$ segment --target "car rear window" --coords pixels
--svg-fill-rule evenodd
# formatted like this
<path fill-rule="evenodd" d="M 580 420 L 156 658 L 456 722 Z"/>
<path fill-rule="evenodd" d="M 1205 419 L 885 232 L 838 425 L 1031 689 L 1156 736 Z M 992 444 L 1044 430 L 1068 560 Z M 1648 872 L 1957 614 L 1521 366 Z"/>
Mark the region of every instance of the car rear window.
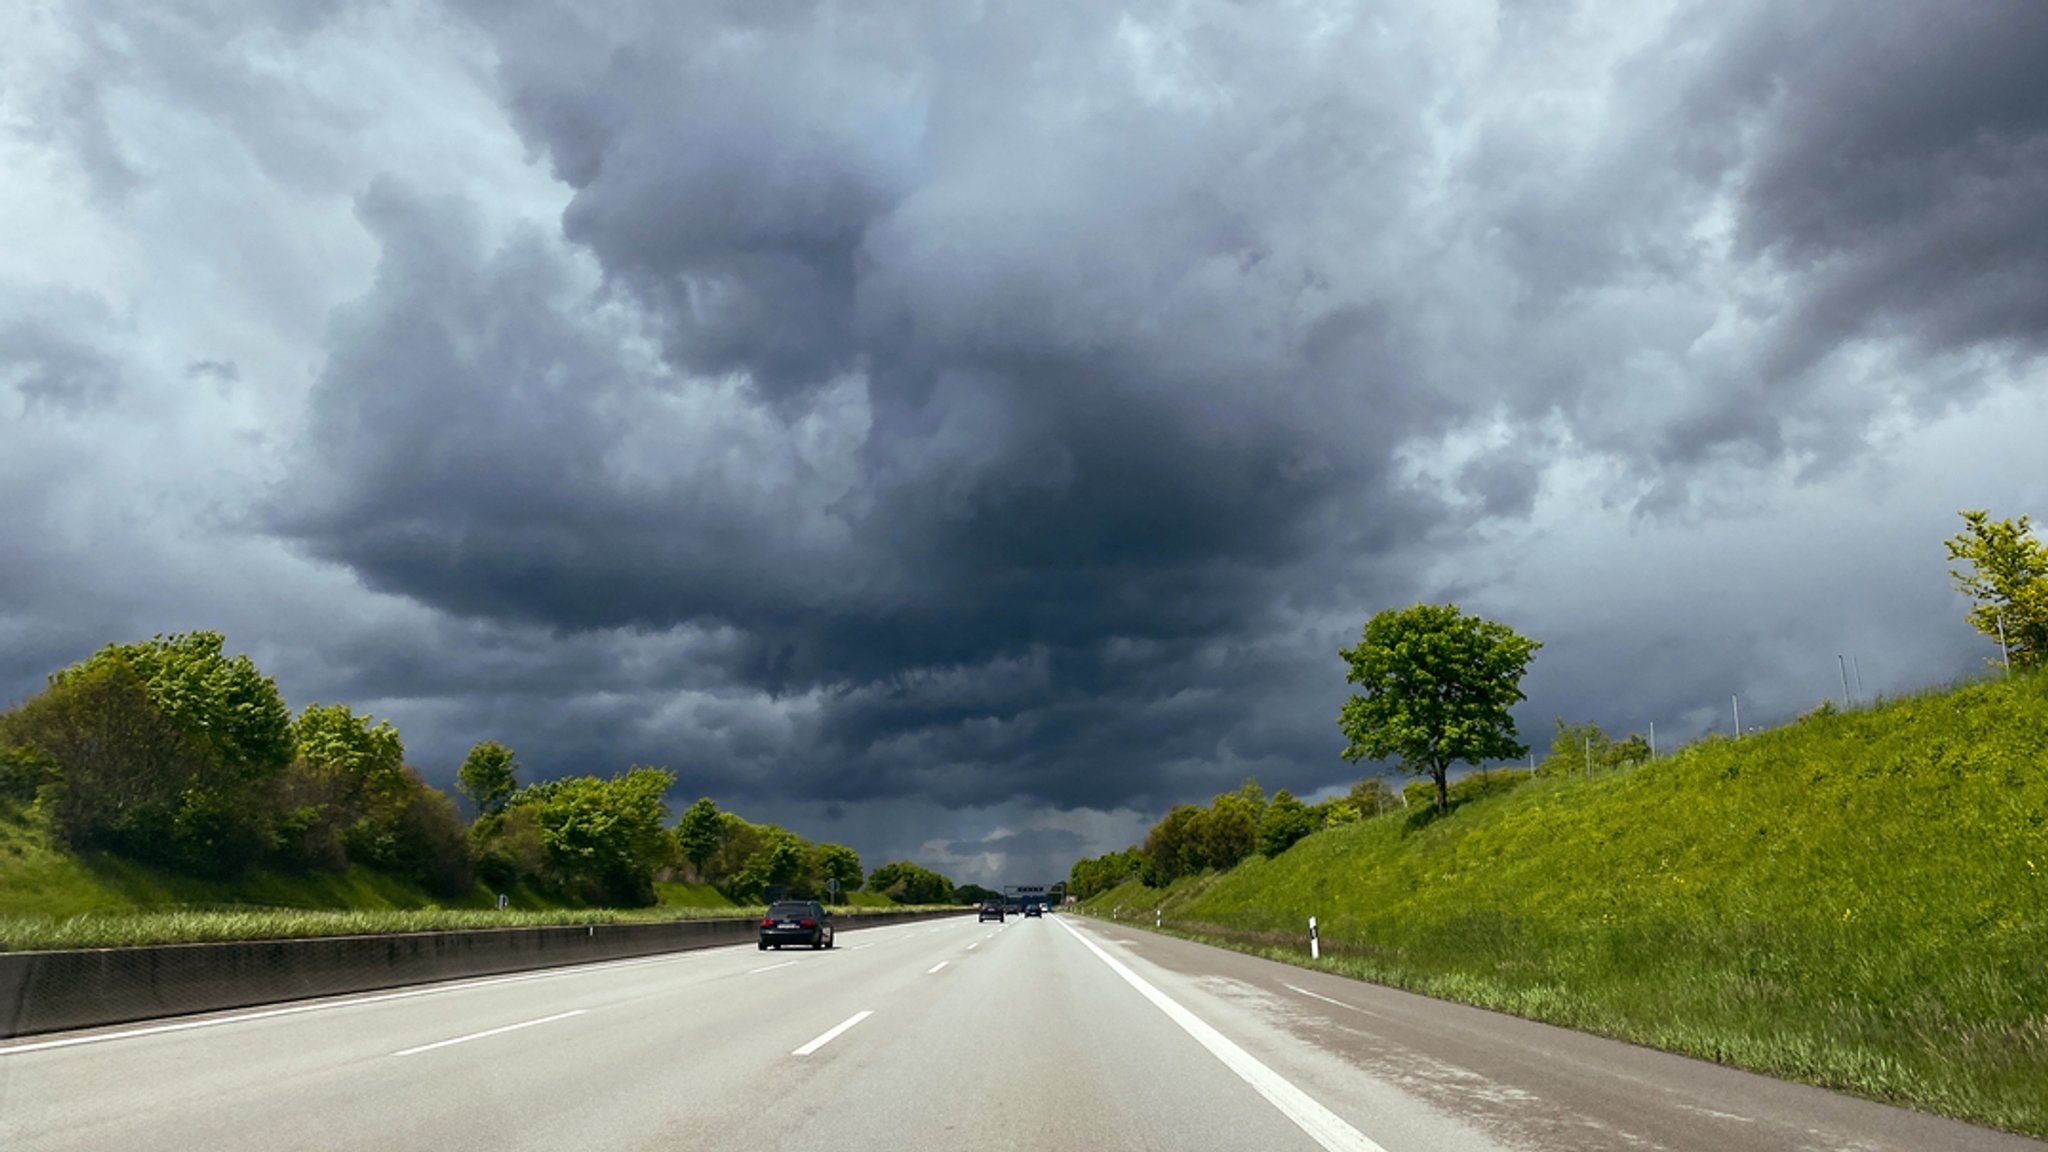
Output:
<path fill-rule="evenodd" d="M 771 906 L 768 915 L 775 918 L 800 918 L 817 915 L 816 911 L 810 904 L 794 902 L 783 902 Z"/>

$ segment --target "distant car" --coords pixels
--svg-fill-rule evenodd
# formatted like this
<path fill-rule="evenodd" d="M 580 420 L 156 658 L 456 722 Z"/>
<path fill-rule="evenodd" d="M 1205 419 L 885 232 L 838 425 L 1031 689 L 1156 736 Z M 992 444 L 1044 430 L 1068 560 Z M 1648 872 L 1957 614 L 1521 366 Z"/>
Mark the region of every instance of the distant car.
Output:
<path fill-rule="evenodd" d="M 984 901 L 979 908 L 978 922 L 992 920 L 1000 922 L 1005 921 L 1005 906 L 999 901 Z"/>
<path fill-rule="evenodd" d="M 1042 917 L 1043 913 L 1043 905 L 1037 904 L 1027 904 L 1024 908 L 1023 915 L 1027 917 Z"/>
<path fill-rule="evenodd" d="M 788 944 L 807 945 L 814 949 L 833 949 L 835 935 L 830 912 L 816 901 L 783 901 L 772 904 L 760 922 L 759 949 L 765 950 L 772 946 L 778 949 Z"/>

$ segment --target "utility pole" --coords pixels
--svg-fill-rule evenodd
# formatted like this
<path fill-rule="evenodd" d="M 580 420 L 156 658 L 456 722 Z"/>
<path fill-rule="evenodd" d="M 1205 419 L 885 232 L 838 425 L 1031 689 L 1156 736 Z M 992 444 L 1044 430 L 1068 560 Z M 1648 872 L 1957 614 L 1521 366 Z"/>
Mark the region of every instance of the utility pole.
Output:
<path fill-rule="evenodd" d="M 1866 698 L 1864 687 L 1860 674 L 1860 658 L 1852 655 L 1851 662 L 1855 675 L 1856 690 L 1859 697 Z"/>
<path fill-rule="evenodd" d="M 1740 739 L 1742 735 L 1739 712 L 1739 694 L 1731 694 L 1731 704 L 1733 709 L 1735 733 L 1736 739 Z"/>
<path fill-rule="evenodd" d="M 1591 765 L 1590 758 L 1590 737 L 1586 737 L 1584 743 L 1585 763 L 1584 770 L 1584 774 L 1588 779 L 1590 776 Z"/>
<path fill-rule="evenodd" d="M 1838 668 L 1840 669 L 1846 705 L 1854 707 L 1854 697 L 1850 694 L 1849 681 L 1846 660 L 1842 655 L 1838 653 Z"/>
<path fill-rule="evenodd" d="M 1654 721 L 1650 721 L 1648 726 L 1649 734 L 1650 755 L 1653 760 L 1656 756 L 1656 738 Z"/>

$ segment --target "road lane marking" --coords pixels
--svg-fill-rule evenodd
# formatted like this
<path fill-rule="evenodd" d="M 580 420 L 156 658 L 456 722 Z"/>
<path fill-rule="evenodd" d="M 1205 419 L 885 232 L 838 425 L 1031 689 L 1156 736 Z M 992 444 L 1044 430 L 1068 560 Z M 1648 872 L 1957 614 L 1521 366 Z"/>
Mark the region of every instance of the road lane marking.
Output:
<path fill-rule="evenodd" d="M 1382 1152 L 1386 1150 L 1160 990 L 1142 978 L 1079 931 L 1062 923 L 1065 929 L 1124 980 L 1260 1094 L 1328 1152 Z"/>
<path fill-rule="evenodd" d="M 967 945 L 967 949 L 970 950 L 977 948 L 979 945 L 980 941 L 976 941 Z"/>
<path fill-rule="evenodd" d="M 786 967 L 793 966 L 799 962 L 792 960 L 750 970 L 747 974 L 756 974 Z"/>
<path fill-rule="evenodd" d="M 1382 1014 L 1290 984 L 1281 985 L 1299 994 L 1379 1019 L 1389 1019 Z"/>
<path fill-rule="evenodd" d="M 931 968 L 927 970 L 926 974 L 935 974 L 947 966 L 949 962 L 941 960 Z"/>
<path fill-rule="evenodd" d="M 876 946 L 874 943 L 868 943 L 851 947 L 848 951 L 856 951 Z"/>
<path fill-rule="evenodd" d="M 225 1016 L 0 1047 L 0 1057 L 23 1053 L 190 1030 L 333 1009 L 339 1009 L 457 991 L 580 974 L 601 968 L 621 968 L 690 958 L 710 951 L 702 950 L 686 953 L 610 961 L 504 976 L 445 982 L 393 992 L 308 1003 Z"/>
<path fill-rule="evenodd" d="M 415 1047 L 393 1053 L 393 1057 L 405 1057 L 466 1042 L 532 1027 L 584 1014 L 588 1009 L 576 1009 L 546 1017 L 505 1026 Z"/>
<path fill-rule="evenodd" d="M 873 1014 L 871 1010 L 863 1010 L 804 1045 L 794 1050 L 792 1054 L 798 1056 L 809 1056 Z"/>
<path fill-rule="evenodd" d="M 719 958 L 740 944 L 629 958 L 597 961 L 505 975 L 444 981 L 369 995 L 355 995 L 220 1016 L 17 1044 L 0 1040 L 0 1057 L 178 1032 L 328 1010 L 348 1008 L 423 996 L 436 995 L 520 982 L 567 978 L 614 969 Z M 864 926 L 867 931 L 892 932 L 900 928 L 915 930 L 913 925 Z M 885 946 L 899 939 L 894 936 L 857 947 Z"/>

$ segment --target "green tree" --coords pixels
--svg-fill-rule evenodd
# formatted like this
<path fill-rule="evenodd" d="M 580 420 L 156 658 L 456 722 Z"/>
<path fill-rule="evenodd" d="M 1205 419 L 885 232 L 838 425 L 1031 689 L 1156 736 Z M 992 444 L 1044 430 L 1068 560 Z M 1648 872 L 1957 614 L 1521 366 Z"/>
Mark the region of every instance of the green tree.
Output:
<path fill-rule="evenodd" d="M 1318 827 L 1307 806 L 1283 788 L 1275 794 L 1267 805 L 1258 825 L 1258 849 L 1264 856 L 1271 857 L 1279 855 Z"/>
<path fill-rule="evenodd" d="M 517 788 L 516 775 L 520 766 L 512 750 L 494 740 L 476 743 L 469 751 L 457 774 L 457 789 L 472 805 L 480 817 L 495 815 L 503 811 Z"/>
<path fill-rule="evenodd" d="M 291 717 L 273 681 L 261 673 L 247 655 L 224 656 L 224 638 L 219 632 L 199 631 L 124 645 L 111 645 L 82 663 L 58 673 L 51 679 L 54 685 L 114 661 L 124 662 L 140 678 L 155 705 L 183 730 L 207 745 L 214 753 L 218 767 L 230 780 L 249 781 L 277 775 L 287 766 L 294 752 Z"/>
<path fill-rule="evenodd" d="M 1151 887 L 1163 887 L 1179 877 L 1200 872 L 1206 859 L 1205 829 L 1208 813 L 1192 805 L 1179 805 L 1170 810 L 1149 832 L 1141 849 L 1143 860 L 1140 877 Z"/>
<path fill-rule="evenodd" d="M 1260 822 L 1266 806 L 1263 793 L 1247 794 L 1246 788 L 1256 791 L 1256 783 L 1248 781 L 1245 789 L 1215 796 L 1206 817 L 1200 824 L 1200 864 L 1189 871 L 1199 871 L 1202 866 L 1226 871 L 1257 851 Z"/>
<path fill-rule="evenodd" d="M 881 894 L 900 904 L 944 904 L 954 902 L 953 883 L 945 876 L 908 861 L 886 863 L 870 872 L 867 879 L 867 890 Z"/>
<path fill-rule="evenodd" d="M 679 851 L 696 872 L 700 881 L 707 880 L 705 869 L 713 854 L 717 852 L 724 838 L 725 826 L 716 803 L 710 797 L 703 797 L 694 802 L 685 812 L 678 823 L 675 833 Z"/>
<path fill-rule="evenodd" d="M 1349 791 L 1345 800 L 1354 808 L 1361 819 L 1370 818 L 1403 806 L 1403 802 L 1378 775 L 1361 778 Z"/>
<path fill-rule="evenodd" d="M 74 848 L 97 848 L 172 865 L 179 864 L 172 834 L 186 795 L 206 781 L 213 767 L 208 749 L 156 706 L 145 685 L 125 659 L 112 656 L 52 678 L 50 687 L 7 716 L 0 737 L 9 760 L 23 764 L 23 784 L 35 787 L 60 836 Z"/>
<path fill-rule="evenodd" d="M 813 868 L 824 879 L 836 880 L 838 892 L 842 895 L 859 890 L 863 879 L 863 873 L 857 851 L 844 845 L 827 843 L 816 847 Z"/>
<path fill-rule="evenodd" d="M 665 770 L 638 766 L 611 778 L 571 777 L 532 785 L 513 796 L 509 809 L 531 811 L 546 858 L 542 876 L 553 888 L 587 902 L 642 906 L 653 903 L 653 872 L 670 861 L 674 842 L 665 827 L 669 812 L 663 796 L 676 778 Z"/>
<path fill-rule="evenodd" d="M 1969 570 L 1949 569 L 1956 588 L 1974 601 L 1966 619 L 1981 633 L 1996 640 L 2002 633 L 2009 667 L 2026 669 L 2048 665 L 2048 546 L 2033 535 L 2029 516 L 1993 522 L 1984 509 L 1959 512 L 1967 524 L 1965 530 L 1946 542 L 1948 559 L 1969 564 Z"/>
<path fill-rule="evenodd" d="M 1338 726 L 1349 742 L 1343 754 L 1347 760 L 1397 758 L 1402 771 L 1434 779 L 1438 810 L 1448 807 L 1446 772 L 1453 763 L 1522 757 L 1528 749 L 1518 742 L 1509 707 L 1525 698 L 1518 684 L 1539 645 L 1504 625 L 1460 612 L 1455 605 L 1418 605 L 1406 609 L 1381 611 L 1366 623 L 1359 645 L 1339 652 L 1349 665 L 1347 682 L 1363 687 L 1342 706 Z"/>
<path fill-rule="evenodd" d="M 371 716 L 355 714 L 347 705 L 309 705 L 292 726 L 298 757 L 297 770 L 329 785 L 327 809 L 317 815 L 312 828 L 336 825 L 349 859 L 393 869 L 401 853 L 399 826 L 418 788 L 425 787 L 405 765 L 403 744 L 396 729 L 386 720 L 373 725 Z"/>
<path fill-rule="evenodd" d="M 1548 753 L 1537 770 L 1544 776 L 1584 774 L 1589 767 L 1598 768 L 1608 764 L 1613 746 L 1611 739 L 1596 722 L 1568 723 L 1560 717 L 1554 719 L 1554 736 Z"/>

